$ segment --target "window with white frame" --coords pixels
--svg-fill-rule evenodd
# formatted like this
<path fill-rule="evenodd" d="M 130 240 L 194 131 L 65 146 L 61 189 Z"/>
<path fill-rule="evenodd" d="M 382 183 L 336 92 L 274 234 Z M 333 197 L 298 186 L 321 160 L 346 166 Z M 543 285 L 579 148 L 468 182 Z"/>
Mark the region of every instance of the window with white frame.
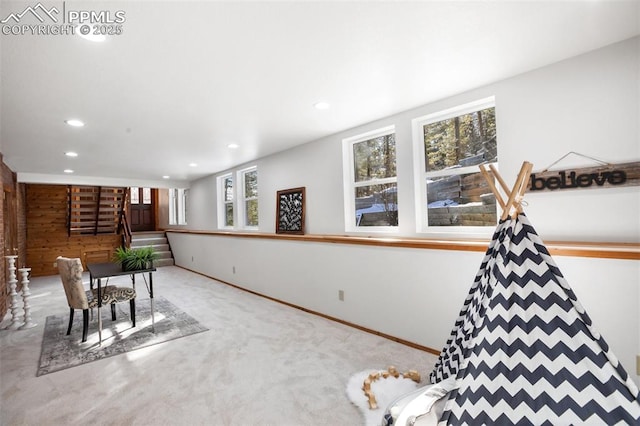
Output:
<path fill-rule="evenodd" d="M 187 205 L 188 189 L 174 188 L 169 188 L 169 225 L 187 225 Z"/>
<path fill-rule="evenodd" d="M 169 200 L 168 204 L 169 212 L 169 225 L 177 225 L 177 189 L 173 188 L 168 189 Z"/>
<path fill-rule="evenodd" d="M 242 228 L 257 228 L 259 224 L 258 205 L 258 172 L 256 166 L 239 171 L 239 180 L 241 183 L 241 199 L 238 206 L 239 210 L 239 215 L 242 219 Z"/>
<path fill-rule="evenodd" d="M 218 202 L 218 224 L 219 228 L 233 228 L 234 224 L 234 180 L 232 174 L 228 174 L 218 178 L 218 195 L 219 193 Z"/>
<path fill-rule="evenodd" d="M 187 223 L 188 205 L 187 200 L 188 202 L 188 197 L 189 189 L 178 189 L 178 196 L 179 200 L 178 209 L 178 225 L 186 225 Z"/>
<path fill-rule="evenodd" d="M 495 197 L 479 171 L 479 164 L 498 164 L 497 148 L 495 102 L 492 97 L 418 118 L 413 120 L 414 144 L 414 153 L 417 183 L 416 211 L 419 232 L 442 229 L 453 231 L 468 232 L 485 227 L 495 227 L 497 220 L 497 209 Z"/>
<path fill-rule="evenodd" d="M 395 127 L 391 126 L 349 138 L 343 140 L 343 156 L 345 211 L 345 222 L 347 231 L 382 231 L 397 230 L 398 220 L 397 189 L 396 154 Z"/>

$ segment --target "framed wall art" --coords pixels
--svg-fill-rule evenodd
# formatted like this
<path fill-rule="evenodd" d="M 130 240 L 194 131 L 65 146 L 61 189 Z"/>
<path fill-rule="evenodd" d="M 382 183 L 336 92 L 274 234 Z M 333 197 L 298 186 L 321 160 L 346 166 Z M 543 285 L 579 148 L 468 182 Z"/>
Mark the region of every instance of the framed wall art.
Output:
<path fill-rule="evenodd" d="M 276 202 L 277 206 L 276 219 L 276 233 L 287 234 L 304 234 L 305 218 L 305 187 L 300 187 L 286 190 L 277 191 L 277 198 Z"/>

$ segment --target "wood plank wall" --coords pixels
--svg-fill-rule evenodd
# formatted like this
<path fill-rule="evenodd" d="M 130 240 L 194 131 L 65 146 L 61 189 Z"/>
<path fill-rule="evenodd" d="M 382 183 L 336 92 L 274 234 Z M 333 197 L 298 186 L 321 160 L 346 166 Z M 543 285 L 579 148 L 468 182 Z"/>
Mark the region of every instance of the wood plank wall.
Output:
<path fill-rule="evenodd" d="M 0 247 L 2 247 L 2 254 L 0 272 L 1 277 L 0 282 L 0 319 L 8 312 L 10 302 L 9 297 L 9 290 L 7 286 L 7 280 L 6 259 L 2 256 L 11 255 L 19 255 L 16 264 L 16 268 L 24 267 L 26 256 L 26 235 L 24 186 L 17 183 L 17 176 L 3 161 L 2 155 L 0 152 L 0 186 L 3 190 L 2 205 L 0 209 Z M 17 287 L 18 292 L 22 287 L 19 281 Z M 11 237 L 6 233 L 11 233 Z"/>
<path fill-rule="evenodd" d="M 85 261 L 109 261 L 116 247 L 120 245 L 121 237 L 117 234 L 81 236 L 73 236 L 69 237 L 67 227 L 67 211 L 68 207 L 67 192 L 67 187 L 63 185 L 26 184 L 27 266 L 32 267 L 32 276 L 56 275 L 58 271 L 54 264 L 58 256 L 73 257 L 81 258 L 86 267 Z"/>
<path fill-rule="evenodd" d="M 0 268 L 0 318 L 3 318 L 7 311 L 7 298 L 6 267 L 6 263 L 3 257 Z M 5 223 L 4 212 L 5 208 L 4 191 L 3 194 L 0 211 L 0 246 L 3 250 L 2 256 L 4 256 L 5 242 L 5 234 L 4 236 Z M 6 181 L 6 175 L 11 175 L 11 171 L 3 162 L 2 154 L 0 152 L 0 185 L 3 189 L 5 185 L 11 183 Z"/>

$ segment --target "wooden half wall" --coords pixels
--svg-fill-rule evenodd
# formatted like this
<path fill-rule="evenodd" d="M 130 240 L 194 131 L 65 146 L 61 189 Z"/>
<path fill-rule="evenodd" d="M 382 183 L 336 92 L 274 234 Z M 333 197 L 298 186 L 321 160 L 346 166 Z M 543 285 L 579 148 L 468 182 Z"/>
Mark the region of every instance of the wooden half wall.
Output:
<path fill-rule="evenodd" d="M 57 256 L 74 257 L 81 258 L 86 269 L 86 261 L 109 261 L 116 247 L 120 245 L 120 236 L 116 234 L 80 236 L 69 236 L 67 226 L 67 212 L 68 208 L 67 189 L 66 185 L 27 184 L 26 188 L 27 266 L 32 268 L 32 276 L 39 276 L 54 275 L 58 273 L 55 263 Z"/>

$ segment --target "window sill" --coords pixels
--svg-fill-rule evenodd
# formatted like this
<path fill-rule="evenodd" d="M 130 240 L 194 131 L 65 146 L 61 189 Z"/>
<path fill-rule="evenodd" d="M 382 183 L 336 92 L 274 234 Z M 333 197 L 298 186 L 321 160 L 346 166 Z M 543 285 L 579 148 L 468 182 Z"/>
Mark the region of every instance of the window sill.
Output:
<path fill-rule="evenodd" d="M 389 237 L 367 237 L 336 235 L 298 235 L 251 232 L 216 231 L 205 231 L 174 229 L 165 229 L 166 232 L 175 233 L 243 238 L 286 240 L 325 243 L 361 245 L 422 249 L 485 252 L 489 243 L 488 239 L 469 240 L 401 238 Z M 640 244 L 636 243 L 580 242 L 552 242 L 544 243 L 552 256 L 562 256 L 615 259 L 634 260 L 640 260 Z"/>

